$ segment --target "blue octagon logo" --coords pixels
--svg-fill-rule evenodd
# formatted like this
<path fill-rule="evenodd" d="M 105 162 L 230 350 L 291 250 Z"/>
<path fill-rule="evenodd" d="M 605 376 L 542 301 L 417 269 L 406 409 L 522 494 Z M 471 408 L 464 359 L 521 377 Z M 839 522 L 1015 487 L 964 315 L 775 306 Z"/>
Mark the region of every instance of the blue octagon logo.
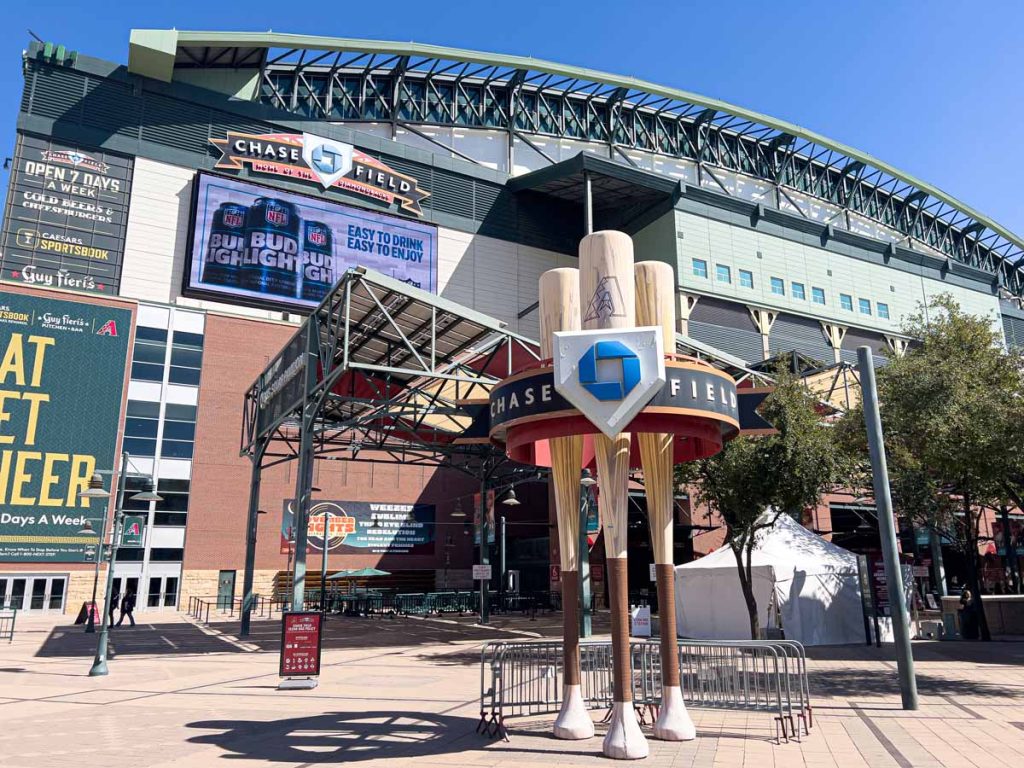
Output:
<path fill-rule="evenodd" d="M 340 172 L 344 168 L 345 159 L 342 154 L 327 146 L 320 145 L 313 149 L 311 156 L 311 163 L 316 169 L 325 174 L 330 175 Z"/>
<path fill-rule="evenodd" d="M 599 401 L 621 401 L 639 384 L 641 377 L 639 357 L 623 343 L 616 340 L 597 341 L 590 346 L 580 359 L 578 365 L 579 384 Z M 598 380 L 598 362 L 618 360 L 620 364 L 618 378 L 611 380 Z"/>

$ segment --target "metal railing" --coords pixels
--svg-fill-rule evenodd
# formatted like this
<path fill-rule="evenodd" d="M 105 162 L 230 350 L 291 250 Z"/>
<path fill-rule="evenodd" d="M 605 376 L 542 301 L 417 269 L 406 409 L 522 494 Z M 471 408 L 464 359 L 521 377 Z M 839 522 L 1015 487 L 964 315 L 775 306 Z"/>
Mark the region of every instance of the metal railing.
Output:
<path fill-rule="evenodd" d="M 233 618 L 240 615 L 243 607 L 243 598 L 238 597 L 228 599 L 218 596 L 190 596 L 188 605 L 187 613 L 198 621 L 207 624 L 211 622 L 211 612 L 214 618 Z M 279 613 L 285 608 L 285 602 L 282 598 L 275 596 L 254 595 L 252 599 L 251 617 L 272 618 L 275 613 Z"/>
<path fill-rule="evenodd" d="M 17 614 L 17 609 L 0 609 L 0 640 L 6 638 L 9 643 L 13 642 L 14 633 Z"/>
<path fill-rule="evenodd" d="M 680 640 L 678 646 L 683 698 L 687 706 L 772 712 L 776 739 L 800 738 L 799 721 L 807 734 L 813 723 L 804 647 L 796 641 L 702 641 Z M 499 641 L 485 644 L 481 657 L 481 715 L 477 731 L 507 739 L 506 717 L 557 712 L 562 705 L 562 643 L 558 641 L 520 642 Z M 637 641 L 630 644 L 634 706 L 642 722 L 655 719 L 660 702 L 661 680 L 660 644 L 650 641 Z M 613 687 L 611 643 L 590 641 L 580 643 L 581 695 L 589 709 L 611 709 Z"/>

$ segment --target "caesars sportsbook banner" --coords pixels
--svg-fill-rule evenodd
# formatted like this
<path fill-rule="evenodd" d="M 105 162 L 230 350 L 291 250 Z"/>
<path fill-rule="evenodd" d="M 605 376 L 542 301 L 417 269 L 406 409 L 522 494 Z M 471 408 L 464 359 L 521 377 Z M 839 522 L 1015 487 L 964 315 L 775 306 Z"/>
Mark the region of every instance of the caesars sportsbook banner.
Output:
<path fill-rule="evenodd" d="M 106 500 L 87 500 L 77 497 L 95 470 L 109 470 L 114 466 L 131 316 L 128 310 L 0 292 L 0 561 L 53 562 L 82 562 L 87 548 L 96 545 L 98 538 L 78 535 L 87 519 L 98 533 L 107 505 Z"/>
<path fill-rule="evenodd" d="M 428 291 L 436 292 L 437 227 L 416 221 L 371 212 L 322 199 L 304 196 L 224 177 L 199 174 L 195 189 L 195 208 L 191 238 L 191 261 L 186 278 L 185 293 L 260 306 L 315 308 L 349 267 L 363 266 Z"/>

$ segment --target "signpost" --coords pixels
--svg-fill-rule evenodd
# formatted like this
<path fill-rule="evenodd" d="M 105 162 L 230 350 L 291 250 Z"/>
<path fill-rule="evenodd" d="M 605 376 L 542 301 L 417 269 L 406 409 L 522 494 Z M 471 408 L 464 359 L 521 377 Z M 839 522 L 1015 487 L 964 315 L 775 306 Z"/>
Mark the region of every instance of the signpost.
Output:
<path fill-rule="evenodd" d="M 489 582 L 492 577 L 492 566 L 489 564 L 480 565 L 475 563 L 472 567 L 472 577 L 474 581 L 484 581 Z"/>
<path fill-rule="evenodd" d="M 279 668 L 279 675 L 283 678 L 278 686 L 278 690 L 299 689 L 311 689 L 317 686 L 317 678 L 320 672 L 323 615 L 319 612 L 307 612 L 291 611 L 284 614 L 282 620 L 281 646 Z"/>

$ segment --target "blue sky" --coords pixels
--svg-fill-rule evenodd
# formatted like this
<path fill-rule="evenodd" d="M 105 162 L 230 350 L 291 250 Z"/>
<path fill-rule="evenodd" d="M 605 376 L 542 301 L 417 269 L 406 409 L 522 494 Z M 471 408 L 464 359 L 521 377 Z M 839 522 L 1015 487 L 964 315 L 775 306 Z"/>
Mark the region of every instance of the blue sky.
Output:
<path fill-rule="evenodd" d="M 13 154 L 15 119 L 22 86 L 20 55 L 30 38 L 27 30 L 82 53 L 126 63 L 130 28 L 248 29 L 422 42 L 543 58 L 637 77 L 715 97 L 793 122 L 872 154 L 939 187 L 1024 237 L 1024 195 L 1020 194 L 1019 148 L 1024 105 L 1024 2 L 965 3 L 942 0 L 927 2 L 745 2 L 720 3 L 652 0 L 642 3 L 596 1 L 426 2 L 266 2 L 259 0 L 225 3 L 192 0 L 89 3 L 15 0 L 4 7 L 5 34 L 0 39 L 0 158 Z"/>

